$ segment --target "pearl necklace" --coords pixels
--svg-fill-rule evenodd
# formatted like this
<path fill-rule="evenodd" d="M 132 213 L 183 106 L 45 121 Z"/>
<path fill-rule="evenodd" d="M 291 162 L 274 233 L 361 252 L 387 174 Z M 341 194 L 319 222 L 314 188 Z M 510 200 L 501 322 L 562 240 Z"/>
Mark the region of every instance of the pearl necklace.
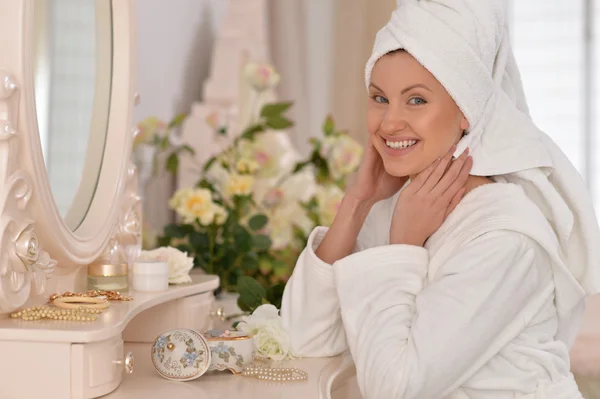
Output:
<path fill-rule="evenodd" d="M 21 318 L 26 321 L 30 321 L 44 319 L 75 321 L 95 321 L 97 318 L 97 314 L 101 313 L 104 309 L 90 309 L 83 306 L 76 309 L 62 309 L 52 306 L 43 305 L 45 306 L 38 306 L 32 307 L 11 313 L 11 318 Z"/>
<path fill-rule="evenodd" d="M 302 370 L 294 368 L 270 368 L 259 366 L 248 366 L 242 371 L 242 375 L 268 381 L 283 382 L 302 381 L 308 379 L 308 373 Z"/>

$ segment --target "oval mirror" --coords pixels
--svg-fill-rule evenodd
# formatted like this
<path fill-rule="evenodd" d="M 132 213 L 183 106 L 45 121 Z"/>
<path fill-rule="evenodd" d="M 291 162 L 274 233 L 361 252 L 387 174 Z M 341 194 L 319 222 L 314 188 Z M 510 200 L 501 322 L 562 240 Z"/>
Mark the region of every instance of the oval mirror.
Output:
<path fill-rule="evenodd" d="M 33 53 L 35 104 L 41 145 L 49 181 L 56 207 L 70 230 L 75 231 L 87 214 L 97 186 L 105 147 L 109 116 L 111 90 L 113 46 L 111 0 L 34 0 L 34 12 Z"/>

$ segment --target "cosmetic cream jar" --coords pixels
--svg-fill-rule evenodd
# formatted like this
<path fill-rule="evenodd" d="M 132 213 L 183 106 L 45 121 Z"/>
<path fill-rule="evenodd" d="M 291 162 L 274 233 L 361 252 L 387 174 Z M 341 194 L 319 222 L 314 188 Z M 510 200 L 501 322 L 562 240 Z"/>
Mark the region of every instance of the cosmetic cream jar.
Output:
<path fill-rule="evenodd" d="M 169 272 L 168 263 L 164 261 L 154 261 L 150 260 L 146 261 L 142 260 L 138 260 L 133 263 L 132 278 L 132 285 L 134 290 L 143 292 L 154 291 L 164 291 L 168 289 L 168 276 Z"/>
<path fill-rule="evenodd" d="M 123 263 L 119 264 L 90 264 L 87 269 L 88 273 L 87 280 L 89 290 L 124 291 L 128 290 L 128 267 L 127 263 Z"/>

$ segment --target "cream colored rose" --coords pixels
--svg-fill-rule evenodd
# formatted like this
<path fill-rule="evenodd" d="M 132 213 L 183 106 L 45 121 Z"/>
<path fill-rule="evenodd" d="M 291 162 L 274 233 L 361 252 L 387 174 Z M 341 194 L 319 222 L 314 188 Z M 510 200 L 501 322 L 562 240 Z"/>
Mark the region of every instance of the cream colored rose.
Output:
<path fill-rule="evenodd" d="M 320 221 L 322 225 L 328 226 L 332 224 L 341 204 L 344 193 L 338 186 L 332 184 L 332 185 L 321 186 L 318 188 L 316 197 Z"/>
<path fill-rule="evenodd" d="M 352 173 L 356 170 L 360 163 L 363 152 L 362 146 L 352 138 L 346 134 L 342 134 L 334 137 L 326 137 L 323 141 L 320 153 L 323 157 L 327 159 L 331 174 L 334 179 L 340 179 Z"/>
<path fill-rule="evenodd" d="M 198 219 L 200 220 L 201 224 L 208 225 L 212 223 L 214 218 L 214 204 L 212 200 L 212 194 L 209 189 L 200 188 L 196 189 L 184 189 L 177 192 L 169 202 L 176 212 L 181 216 L 185 223 L 191 223 Z"/>
<path fill-rule="evenodd" d="M 183 252 L 173 247 L 162 247 L 149 251 L 142 251 L 141 255 L 137 258 L 140 260 L 158 260 L 168 262 L 169 270 L 169 275 L 168 279 L 170 284 L 176 284 L 191 283 L 192 279 L 189 275 L 190 270 L 193 268 L 194 262 L 193 258 L 187 256 L 187 252 Z"/>
<path fill-rule="evenodd" d="M 296 158 L 296 153 L 291 142 L 284 132 L 268 131 L 254 135 L 254 140 L 240 140 L 238 147 L 239 153 L 242 158 L 252 160 L 258 164 L 256 175 L 261 178 L 270 178 L 278 176 L 284 172 L 284 168 L 288 163 L 294 165 Z"/>
<path fill-rule="evenodd" d="M 253 176 L 249 175 L 230 174 L 227 182 L 225 183 L 224 192 L 227 197 L 231 198 L 235 195 L 248 195 L 252 193 L 253 187 L 255 182 L 255 178 Z"/>
<path fill-rule="evenodd" d="M 138 123 L 137 128 L 139 133 L 135 136 L 133 145 L 134 147 L 140 144 L 145 143 L 151 143 L 155 136 L 164 137 L 167 133 L 168 128 L 168 124 L 154 116 L 151 116 Z"/>
<path fill-rule="evenodd" d="M 291 340 L 289 334 L 284 327 L 279 312 L 275 306 L 268 304 L 259 306 L 251 315 L 246 317 L 237 325 L 237 330 L 245 332 L 252 335 L 258 355 L 267 358 L 277 361 L 296 358 L 291 345 Z"/>
<path fill-rule="evenodd" d="M 175 192 L 175 193 L 171 198 L 168 203 L 169 207 L 174 210 L 176 210 L 182 205 L 183 201 L 183 199 L 187 197 L 193 190 L 192 188 L 184 188 Z"/>
<path fill-rule="evenodd" d="M 274 87 L 280 82 L 280 76 L 270 64 L 248 63 L 245 67 L 243 73 L 245 80 L 256 90 L 261 92 Z"/>
<path fill-rule="evenodd" d="M 259 165 L 255 160 L 243 158 L 237 161 L 236 167 L 237 171 L 242 174 L 253 174 L 258 170 L 259 166 Z"/>
<path fill-rule="evenodd" d="M 213 204 L 214 223 L 217 225 L 223 225 L 227 219 L 228 215 L 228 214 L 227 210 L 223 207 L 217 204 Z"/>
<path fill-rule="evenodd" d="M 314 227 L 314 222 L 309 218 L 306 210 L 300 206 L 298 202 L 290 201 L 269 209 L 266 213 L 269 219 L 269 221 L 265 229 L 265 233 L 268 234 L 272 241 L 272 249 L 276 250 L 285 248 L 291 245 L 297 247 L 295 240 L 294 227 L 299 228 L 307 236 Z"/>

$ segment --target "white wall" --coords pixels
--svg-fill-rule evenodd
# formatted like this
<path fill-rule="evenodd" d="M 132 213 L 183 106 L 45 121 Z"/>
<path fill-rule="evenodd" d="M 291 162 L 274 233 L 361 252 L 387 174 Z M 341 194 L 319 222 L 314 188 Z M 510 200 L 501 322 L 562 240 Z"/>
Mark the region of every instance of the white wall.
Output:
<path fill-rule="evenodd" d="M 203 81 L 208 77 L 213 42 L 221 15 L 225 10 L 229 0 L 136 0 L 138 32 L 138 64 L 137 87 L 141 97 L 141 103 L 137 108 L 134 116 L 136 122 L 153 115 L 167 121 L 178 113 L 188 111 L 192 103 L 201 99 Z M 167 201 L 172 193 L 173 183 L 170 177 L 164 176 L 148 184 L 144 197 L 144 216 L 151 226 L 159 229 L 171 221 L 172 215 L 167 208 Z"/>

